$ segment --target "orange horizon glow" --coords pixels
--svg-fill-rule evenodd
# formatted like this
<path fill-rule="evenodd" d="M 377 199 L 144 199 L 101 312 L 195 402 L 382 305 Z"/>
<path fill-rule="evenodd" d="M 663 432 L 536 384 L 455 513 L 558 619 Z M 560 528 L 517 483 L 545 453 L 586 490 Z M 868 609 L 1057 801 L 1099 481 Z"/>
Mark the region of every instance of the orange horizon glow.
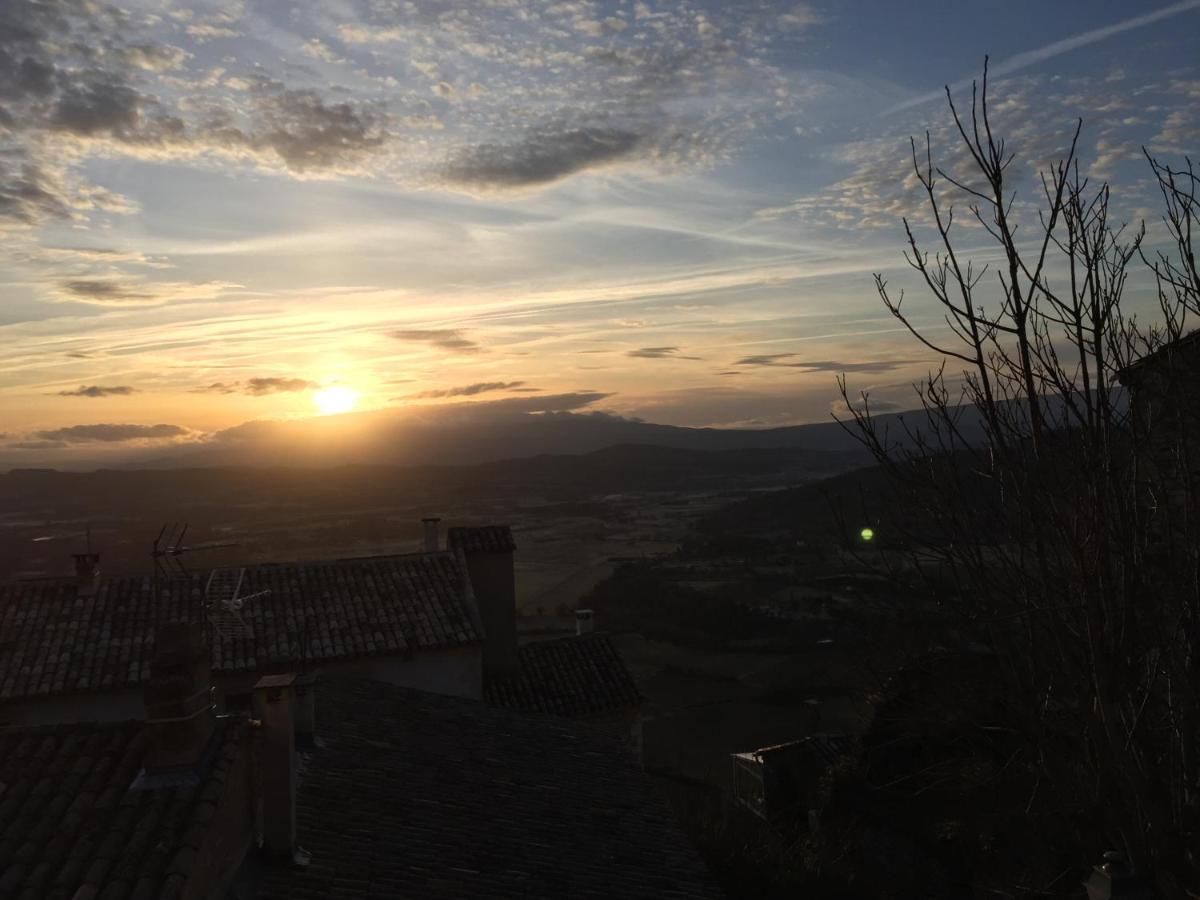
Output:
<path fill-rule="evenodd" d="M 321 415 L 337 415 L 352 412 L 356 407 L 359 397 L 359 393 L 351 388 L 341 385 L 333 385 L 317 391 L 313 394 L 313 402 Z"/>

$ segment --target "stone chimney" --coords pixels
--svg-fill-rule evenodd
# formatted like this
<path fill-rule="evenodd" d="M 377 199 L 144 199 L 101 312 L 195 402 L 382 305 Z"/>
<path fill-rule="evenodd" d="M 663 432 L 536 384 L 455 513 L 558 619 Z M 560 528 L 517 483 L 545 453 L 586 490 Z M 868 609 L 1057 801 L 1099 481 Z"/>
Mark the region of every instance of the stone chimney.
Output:
<path fill-rule="evenodd" d="M 73 555 L 77 592 L 81 596 L 94 596 L 98 588 L 100 579 L 100 557 L 98 553 L 87 552 Z"/>
<path fill-rule="evenodd" d="M 211 684 L 210 658 L 205 625 L 201 623 L 180 623 L 161 626 L 156 630 L 154 654 L 150 669 L 150 678 L 144 689 L 147 749 L 144 761 L 144 774 L 148 776 L 197 773 L 208 751 L 215 725 L 215 709 Z"/>
<path fill-rule="evenodd" d="M 296 769 L 293 712 L 296 676 L 292 674 L 262 676 L 254 687 L 254 712 L 259 721 L 259 770 L 261 774 L 260 819 L 264 850 L 270 855 L 300 861 L 296 855 Z"/>
<path fill-rule="evenodd" d="M 448 529 L 448 547 L 464 555 L 473 594 L 477 603 L 484 628 L 483 666 L 485 681 L 513 673 L 518 667 L 516 627 L 514 553 L 515 547 L 510 526 L 455 527 Z"/>
<path fill-rule="evenodd" d="M 422 519 L 424 531 L 424 546 L 425 552 L 435 553 L 440 551 L 439 517 L 426 517 Z"/>
<path fill-rule="evenodd" d="M 576 609 L 575 614 L 577 635 L 589 634 L 594 632 L 594 612 L 590 609 Z"/>

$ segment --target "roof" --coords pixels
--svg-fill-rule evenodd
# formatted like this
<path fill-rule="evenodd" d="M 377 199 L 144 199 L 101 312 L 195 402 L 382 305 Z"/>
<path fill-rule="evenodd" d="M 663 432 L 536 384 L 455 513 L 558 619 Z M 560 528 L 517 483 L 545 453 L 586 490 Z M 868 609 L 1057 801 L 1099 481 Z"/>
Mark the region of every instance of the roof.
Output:
<path fill-rule="evenodd" d="M 214 636 L 212 666 L 215 674 L 256 672 L 302 658 L 316 662 L 445 648 L 480 642 L 482 635 L 467 574 L 457 553 L 446 552 L 246 566 L 240 595 L 271 592 L 247 602 L 241 614 L 253 630 L 253 637 Z M 156 603 L 152 576 L 117 577 L 102 581 L 94 596 L 80 596 L 73 581 L 43 581 L 0 585 L 0 700 L 139 686 L 148 679 L 155 626 L 197 614 L 209 573 L 200 572 L 185 580 L 168 582 Z"/>
<path fill-rule="evenodd" d="M 516 549 L 510 526 L 506 525 L 470 527 L 457 526 L 449 528 L 447 534 L 447 544 L 452 549 L 461 549 L 465 552 L 511 552 Z"/>
<path fill-rule="evenodd" d="M 465 699 L 424 693 L 371 681 L 329 680 L 318 685 L 322 748 L 304 754 L 303 773 L 298 790 L 297 843 L 313 856 L 307 868 L 271 868 L 257 887 L 259 898 L 396 897 L 414 898 L 559 897 L 586 898 L 617 897 L 694 898 L 721 896 L 699 858 L 672 822 L 670 810 L 624 747 L 584 723 L 528 716 Z"/>
<path fill-rule="evenodd" d="M 638 705 L 642 699 L 637 687 L 610 638 L 601 632 L 527 644 L 519 648 L 517 673 L 490 683 L 485 687 L 485 698 L 490 703 L 505 707 L 560 716 L 581 717 Z"/>
<path fill-rule="evenodd" d="M 761 762 L 768 757 L 778 754 L 802 756 L 820 765 L 828 767 L 837 762 L 839 758 L 847 754 L 854 745 L 854 739 L 851 735 L 839 734 L 818 733 L 797 740 L 764 747 L 752 751 L 733 754 L 739 758 Z"/>
<path fill-rule="evenodd" d="M 1136 360 L 1118 372 L 1118 378 L 1121 383 L 1127 385 L 1136 380 L 1146 371 L 1165 365 L 1169 367 L 1182 365 L 1192 367 L 1200 365 L 1200 358 L 1196 355 L 1200 347 L 1200 328 L 1175 340 L 1165 344 L 1154 351 Z"/>
<path fill-rule="evenodd" d="M 246 720 L 220 719 L 214 738 L 212 756 L 201 780 L 156 790 L 129 790 L 141 768 L 145 744 L 140 722 L 80 724 L 0 729 L 0 896 L 13 898 L 134 897 L 178 896 L 188 880 L 195 854 L 207 832 L 237 753 Z"/>

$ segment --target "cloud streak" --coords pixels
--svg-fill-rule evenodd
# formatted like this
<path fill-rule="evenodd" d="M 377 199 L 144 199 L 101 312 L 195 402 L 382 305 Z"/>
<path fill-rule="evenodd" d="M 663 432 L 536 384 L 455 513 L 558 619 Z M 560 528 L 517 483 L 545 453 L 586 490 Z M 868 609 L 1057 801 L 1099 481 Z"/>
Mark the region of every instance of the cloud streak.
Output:
<path fill-rule="evenodd" d="M 990 67 L 991 74 L 998 76 L 1010 74 L 1076 49 L 1096 43 L 1118 34 L 1155 23 L 1189 11 L 1200 9 L 1200 0 L 1182 0 L 1156 10 L 1126 19 L 1111 25 L 1090 29 L 1015 55 Z M 896 113 L 935 99 L 945 98 L 945 90 L 934 90 L 909 99 L 891 108 L 888 113 Z M 952 90 L 960 90 L 971 85 L 971 79 L 963 79 L 951 86 Z"/>
<path fill-rule="evenodd" d="M 411 395 L 415 399 L 448 398 L 467 396 L 474 396 L 485 393 L 513 390 L 522 387 L 527 383 L 524 381 L 512 381 L 508 382 L 481 382 L 443 389 L 430 390 Z"/>
<path fill-rule="evenodd" d="M 864 373 L 877 374 L 889 372 L 913 363 L 913 360 L 886 360 L 853 362 L 844 360 L 796 360 L 797 354 L 793 353 L 747 356 L 736 361 L 731 365 L 747 367 L 774 367 L 799 369 L 809 372 L 852 373 Z"/>
<path fill-rule="evenodd" d="M 206 386 L 192 389 L 192 393 L 243 394 L 253 396 L 259 396 L 282 393 L 300 392 L 318 387 L 316 382 L 298 378 L 272 377 L 255 377 L 243 381 L 225 382 L 215 382 Z"/>
<path fill-rule="evenodd" d="M 72 397 L 100 398 L 110 396 L 127 396 L 138 392 L 135 388 L 126 385 L 110 386 L 88 385 L 72 390 L 65 390 L 57 392 L 59 396 Z"/>
<path fill-rule="evenodd" d="M 98 442 L 115 443 L 145 440 L 160 440 L 184 436 L 190 433 L 188 429 L 172 424 L 143 425 L 139 424 L 83 424 L 36 432 L 36 436 L 44 441 L 59 441 L 69 444 Z"/>
<path fill-rule="evenodd" d="M 476 353 L 482 350 L 479 344 L 463 336 L 462 331 L 455 329 L 401 329 L 390 332 L 390 337 L 400 341 L 427 344 L 438 349 L 462 353 Z"/>
<path fill-rule="evenodd" d="M 697 360 L 701 357 L 682 355 L 679 347 L 672 346 L 639 348 L 627 351 L 625 355 L 632 358 L 651 359 L 666 359 Z"/>

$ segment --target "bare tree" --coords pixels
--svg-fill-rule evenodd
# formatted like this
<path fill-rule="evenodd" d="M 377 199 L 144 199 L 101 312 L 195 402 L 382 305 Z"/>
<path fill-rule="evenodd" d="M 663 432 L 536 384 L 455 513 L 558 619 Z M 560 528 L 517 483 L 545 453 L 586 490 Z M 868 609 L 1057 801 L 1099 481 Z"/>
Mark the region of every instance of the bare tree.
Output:
<path fill-rule="evenodd" d="M 927 329 L 880 274 L 874 280 L 882 303 L 942 364 L 916 387 L 923 411 L 890 428 L 871 413 L 869 396 L 852 396 L 844 378 L 838 382 L 850 417 L 845 422 L 888 472 L 909 513 L 908 562 L 913 571 L 954 584 L 952 611 L 974 640 L 987 644 L 1005 692 L 1006 725 L 1020 734 L 1041 783 L 1072 799 L 1094 825 L 1071 837 L 1084 850 L 1099 842 L 1117 845 L 1171 898 L 1200 893 L 1200 660 L 1199 445 L 1200 368 L 1188 368 L 1200 344 L 1187 336 L 1189 317 L 1200 315 L 1200 284 L 1193 242 L 1200 218 L 1197 177 L 1189 160 L 1181 170 L 1146 155 L 1163 199 L 1162 234 L 1151 247 L 1144 225 L 1133 230 L 1113 221 L 1109 187 L 1083 178 L 1075 151 L 1082 123 L 1077 123 L 1064 158 L 1041 174 L 1036 233 L 1018 232 L 1013 163 L 1016 156 L 991 126 L 986 61 L 981 85 L 972 85 L 970 111 L 959 110 L 948 88 L 949 109 L 972 175 L 952 174 L 935 163 L 928 132 L 923 147 L 912 141 L 912 162 L 931 216 L 928 229 L 905 219 L 906 258 L 941 311 L 945 328 Z M 1157 286 L 1159 314 L 1146 325 L 1128 310 L 1127 279 L 1144 264 Z M 994 245 L 987 266 L 963 251 L 957 202 Z"/>

